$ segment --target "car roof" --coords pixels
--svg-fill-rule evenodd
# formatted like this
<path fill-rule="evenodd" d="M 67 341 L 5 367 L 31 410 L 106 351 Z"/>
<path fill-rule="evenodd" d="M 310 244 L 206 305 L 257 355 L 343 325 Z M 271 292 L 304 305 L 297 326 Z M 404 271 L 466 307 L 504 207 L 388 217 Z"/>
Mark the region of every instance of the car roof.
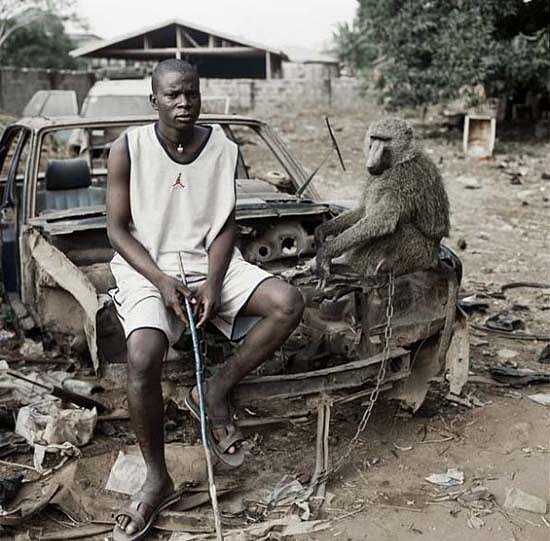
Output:
<path fill-rule="evenodd" d="M 151 115 L 92 117 L 71 116 L 59 117 L 24 117 L 11 124 L 28 128 L 33 131 L 37 131 L 48 128 L 55 127 L 62 127 L 68 129 L 100 124 L 105 125 L 111 124 L 115 125 L 120 124 L 138 124 L 146 122 L 152 122 L 158 119 L 157 115 L 153 114 Z M 216 123 L 237 123 L 254 124 L 259 125 L 265 122 L 251 117 L 237 115 L 211 114 L 204 114 L 199 116 L 199 122 Z"/>
<path fill-rule="evenodd" d="M 151 77 L 141 79 L 130 79 L 108 80 L 97 81 L 90 89 L 86 97 L 99 96 L 148 96 L 151 92 Z"/>

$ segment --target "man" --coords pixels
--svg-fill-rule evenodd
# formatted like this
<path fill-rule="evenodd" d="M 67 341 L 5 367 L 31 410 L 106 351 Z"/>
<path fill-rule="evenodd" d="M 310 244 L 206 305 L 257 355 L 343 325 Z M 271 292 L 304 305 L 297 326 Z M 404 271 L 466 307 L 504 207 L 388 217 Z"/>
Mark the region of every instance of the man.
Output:
<path fill-rule="evenodd" d="M 113 143 L 108 162 L 107 218 L 108 235 L 116 254 L 110 265 L 118 286 L 112 293 L 127 339 L 128 361 L 128 402 L 131 419 L 147 468 L 146 480 L 140 491 L 118 515 L 114 533 L 114 540 L 135 540 L 143 537 L 160 511 L 178 499 L 166 468 L 163 437 L 163 405 L 161 387 L 161 368 L 168 346 L 176 342 L 187 324 L 182 302 L 185 296 L 194 307 L 200 328 L 209 320 L 233 341 L 245 337 L 240 347 L 205 384 L 205 396 L 210 429 L 210 442 L 220 459 L 231 466 L 242 463 L 242 436 L 233 424 L 228 400 L 229 392 L 239 381 L 272 355 L 283 343 L 301 320 L 304 304 L 298 290 L 245 261 L 235 246 L 235 188 L 234 177 L 238 152 L 235 144 L 226 138 L 220 126 L 197 125 L 201 104 L 198 72 L 194 66 L 177 58 L 159 62 L 153 72 L 151 102 L 158 115 L 158 122 L 132 130 Z M 182 252 L 190 289 L 184 288 L 178 277 L 178 252 Z M 198 397 L 194 388 L 185 401 L 193 413 L 197 413 Z"/>

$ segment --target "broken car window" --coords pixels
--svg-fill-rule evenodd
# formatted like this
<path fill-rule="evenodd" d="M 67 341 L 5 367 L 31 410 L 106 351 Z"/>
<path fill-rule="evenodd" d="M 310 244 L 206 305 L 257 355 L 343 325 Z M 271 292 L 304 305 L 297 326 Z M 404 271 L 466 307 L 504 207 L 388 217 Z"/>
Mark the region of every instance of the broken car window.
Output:
<path fill-rule="evenodd" d="M 239 157 L 237 171 L 237 179 L 238 189 L 247 192 L 247 185 L 256 185 L 258 180 L 266 184 L 262 191 L 281 191 L 286 192 L 292 185 L 290 178 L 274 154 L 260 134 L 251 127 L 242 125 L 232 125 L 226 129 L 227 136 L 239 145 Z M 250 182 L 241 182 L 247 178 Z"/>

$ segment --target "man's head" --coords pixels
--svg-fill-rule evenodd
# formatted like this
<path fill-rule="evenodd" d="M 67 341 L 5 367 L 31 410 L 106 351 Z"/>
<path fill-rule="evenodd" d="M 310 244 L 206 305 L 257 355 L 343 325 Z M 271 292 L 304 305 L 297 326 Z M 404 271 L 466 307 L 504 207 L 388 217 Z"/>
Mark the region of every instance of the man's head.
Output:
<path fill-rule="evenodd" d="M 184 60 L 172 58 L 158 63 L 152 74 L 152 93 L 149 98 L 153 107 L 158 112 L 160 121 L 167 126 L 177 129 L 185 129 L 194 124 L 199 116 L 201 104 L 199 78 L 196 66 Z"/>

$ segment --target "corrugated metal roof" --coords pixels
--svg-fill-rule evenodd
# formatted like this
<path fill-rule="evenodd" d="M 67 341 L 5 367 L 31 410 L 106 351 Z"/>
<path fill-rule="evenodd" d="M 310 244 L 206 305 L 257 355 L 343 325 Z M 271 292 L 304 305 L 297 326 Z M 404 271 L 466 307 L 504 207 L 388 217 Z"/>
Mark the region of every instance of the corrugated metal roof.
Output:
<path fill-rule="evenodd" d="M 135 31 L 122 35 L 116 37 L 109 40 L 105 40 L 80 47 L 71 51 L 70 54 L 74 57 L 86 56 L 103 49 L 115 46 L 120 42 L 128 40 L 173 25 L 178 25 L 182 27 L 213 35 L 222 39 L 234 42 L 240 45 L 266 51 L 276 55 L 281 56 L 284 60 L 288 60 L 287 56 L 284 52 L 239 36 L 236 36 L 193 23 L 176 18 L 172 18 L 164 22 L 149 26 L 143 27 Z"/>
<path fill-rule="evenodd" d="M 335 64 L 339 63 L 338 59 L 334 56 L 311 49 L 297 46 L 284 46 L 283 48 L 291 62 L 302 63 L 312 63 Z"/>

